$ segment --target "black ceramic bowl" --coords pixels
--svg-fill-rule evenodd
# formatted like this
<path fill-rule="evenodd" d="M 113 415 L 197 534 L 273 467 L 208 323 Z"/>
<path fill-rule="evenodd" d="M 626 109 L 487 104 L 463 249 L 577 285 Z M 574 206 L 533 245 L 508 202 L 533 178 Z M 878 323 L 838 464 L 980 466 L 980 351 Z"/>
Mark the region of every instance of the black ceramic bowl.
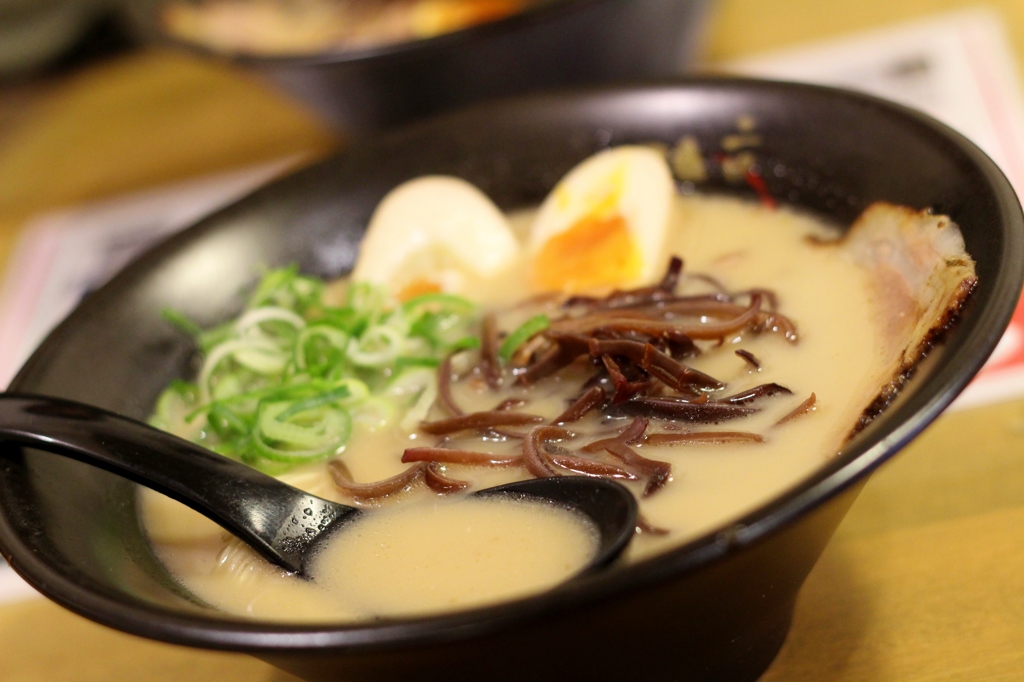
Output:
<path fill-rule="evenodd" d="M 220 55 L 199 45 L 169 36 L 162 28 L 155 9 L 162 0 L 145 0 L 126 4 L 130 23 L 143 39 L 174 46 L 207 57 L 223 59 L 266 77 L 315 109 L 345 132 L 361 132 L 385 128 L 462 104 L 544 88 L 665 77 L 679 74 L 694 55 L 709 0 L 553 0 L 500 20 L 431 38 L 360 50 L 323 52 L 295 56 Z"/>
<path fill-rule="evenodd" d="M 476 183 L 506 210 L 534 204 L 578 161 L 609 144 L 673 141 L 694 134 L 710 155 L 741 116 L 753 116 L 764 141 L 758 151 L 770 193 L 787 202 L 847 224 L 867 203 L 881 199 L 949 214 L 961 225 L 969 252 L 977 259 L 979 285 L 935 360 L 921 370 L 900 400 L 819 471 L 737 522 L 662 555 L 536 597 L 475 611 L 401 622 L 337 627 L 278 625 L 229 619 L 188 601 L 149 552 L 136 517 L 133 485 L 104 472 L 39 452 L 5 446 L 0 452 L 0 545 L 15 569 L 47 596 L 90 619 L 142 636 L 191 646 L 245 651 L 310 680 L 463 679 L 753 680 L 770 663 L 786 635 L 798 590 L 869 474 L 924 428 L 960 391 L 993 349 L 1012 312 L 1024 276 L 1024 224 L 1016 197 L 994 163 L 964 138 L 920 114 L 865 96 L 816 87 L 749 81 L 696 81 L 674 84 L 542 96 L 485 105 L 384 136 L 265 188 L 148 253 L 87 300 L 48 338 L 16 378 L 13 388 L 83 400 L 142 419 L 167 381 L 187 371 L 192 347 L 160 318 L 168 305 L 208 324 L 238 312 L 258 264 L 298 263 L 306 272 L 335 277 L 351 268 L 366 221 L 381 196 L 403 180 L 425 173 L 453 173 Z M 746 193 L 713 175 L 706 190 Z"/>

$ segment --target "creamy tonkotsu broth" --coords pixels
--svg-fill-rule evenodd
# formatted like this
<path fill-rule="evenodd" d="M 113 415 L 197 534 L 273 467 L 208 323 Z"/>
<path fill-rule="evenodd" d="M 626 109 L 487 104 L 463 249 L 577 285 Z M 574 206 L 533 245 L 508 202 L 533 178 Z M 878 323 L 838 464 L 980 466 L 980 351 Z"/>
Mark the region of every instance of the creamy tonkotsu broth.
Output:
<path fill-rule="evenodd" d="M 495 497 L 452 500 L 421 498 L 412 503 L 389 507 L 343 525 L 329 538 L 310 564 L 311 581 L 288 577 L 252 555 L 251 551 L 236 540 L 226 540 L 215 526 L 205 540 L 198 540 L 198 532 L 180 545 L 174 541 L 161 544 L 161 557 L 198 597 L 229 612 L 260 618 L 290 621 L 338 621 L 405 616 L 480 606 L 549 589 L 581 571 L 597 551 L 597 534 L 590 521 L 579 514 L 545 503 Z M 148 502 L 147 517 L 161 503 Z"/>
<path fill-rule="evenodd" d="M 296 467 L 280 478 L 321 497 L 378 508 L 410 523 L 402 532 L 418 535 L 435 525 L 458 527 L 459 521 L 440 520 L 442 514 L 475 516 L 458 492 L 440 503 L 438 493 L 419 482 L 377 499 L 359 498 L 359 485 L 399 476 L 433 457 L 435 470 L 476 490 L 535 475 L 524 456 L 532 441 L 559 475 L 597 466 L 631 475 L 618 478 L 636 494 L 644 520 L 624 559 L 633 562 L 712 531 L 792 487 L 838 453 L 875 397 L 902 371 L 916 344 L 894 321 L 894 309 L 910 310 L 917 304 L 887 277 L 879 278 L 878 253 L 900 251 L 865 240 L 856 248 L 844 248 L 839 230 L 805 214 L 717 196 L 677 196 L 672 192 L 659 270 L 673 253 L 686 260 L 674 292 L 681 297 L 737 292 L 740 309 L 756 294 L 795 326 L 795 336 L 781 323 L 746 327 L 714 339 L 698 339 L 684 364 L 722 383 L 692 401 L 719 404 L 734 396 L 740 416 L 693 420 L 637 415 L 635 402 L 605 405 L 558 427 L 544 427 L 561 416 L 601 368 L 598 358 L 582 357 L 553 374 L 524 386 L 509 367 L 498 386 L 490 386 L 479 371 L 482 350 L 452 354 L 450 395 L 434 386 L 429 409 L 408 429 L 395 427 L 402 419 L 355 418 L 351 436 L 337 459 Z M 140 497 L 146 531 L 160 559 L 185 588 L 201 600 L 231 613 L 275 620 L 342 621 L 446 610 L 545 589 L 577 571 L 589 540 L 559 519 L 550 519 L 551 566 L 560 567 L 542 579 L 525 580 L 525 570 L 508 573 L 525 581 L 499 588 L 497 579 L 471 585 L 467 568 L 465 594 L 423 601 L 425 590 L 409 581 L 431 580 L 418 572 L 428 556 L 440 562 L 435 575 L 448 580 L 464 558 L 433 554 L 426 544 L 422 560 L 410 564 L 362 562 L 370 542 L 366 535 L 351 543 L 340 534 L 317 568 L 321 576 L 307 582 L 272 567 L 211 522 L 154 492 L 144 490 Z M 457 273 L 485 311 L 492 310 L 503 334 L 538 314 L 548 315 L 555 330 L 567 296 L 528 298 L 538 249 L 529 248 L 538 212 L 526 212 L 510 217 L 520 253 L 482 278 L 478 272 Z M 446 400 L 465 411 L 509 410 L 533 415 L 531 423 L 435 435 L 427 431 L 453 417 Z M 956 230 L 944 219 L 881 205 L 872 214 L 873 222 L 926 222 L 926 229 Z M 627 433 L 642 423 L 643 434 L 626 445 L 643 463 L 586 446 Z M 469 452 L 494 459 L 491 464 L 457 464 L 414 449 L 422 446 Z M 621 262 L 643 285 L 659 281 L 661 274 L 636 274 L 649 265 L 642 251 Z M 599 229 L 613 232 L 617 225 L 607 220 Z M 348 590 L 357 584 L 361 597 L 353 600 Z M 570 281 L 565 291 L 584 294 Z M 675 394 L 661 387 L 652 396 Z M 562 195 L 560 209 L 573 203 Z M 760 397 L 741 398 L 752 390 Z"/>
<path fill-rule="evenodd" d="M 423 504 L 402 506 L 383 510 L 342 529 L 315 561 L 312 570 L 321 586 L 332 595 L 344 595 L 367 615 L 410 615 L 483 605 L 551 588 L 581 570 L 596 552 L 597 533 L 588 520 L 577 514 L 545 503 L 497 498 L 471 498 L 455 501 L 430 500 Z M 381 576 L 395 576 L 384 591 L 380 588 Z"/>

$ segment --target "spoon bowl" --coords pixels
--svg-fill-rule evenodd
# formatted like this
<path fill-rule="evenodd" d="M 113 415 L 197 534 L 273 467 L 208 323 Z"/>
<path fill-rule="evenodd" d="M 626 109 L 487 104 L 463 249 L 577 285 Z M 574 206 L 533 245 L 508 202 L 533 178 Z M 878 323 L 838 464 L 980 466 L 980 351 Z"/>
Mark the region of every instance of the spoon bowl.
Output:
<path fill-rule="evenodd" d="M 86 404 L 44 396 L 0 393 L 0 439 L 30 446 L 91 464 L 125 477 L 182 502 L 230 531 L 267 559 L 293 573 L 308 577 L 307 563 L 321 542 L 343 524 L 352 522 L 367 511 L 317 497 L 252 468 L 136 420 Z M 625 487 L 612 481 L 571 476 L 521 481 L 478 491 L 473 495 L 545 501 L 587 516 L 599 534 L 598 550 L 580 574 L 586 574 L 607 566 L 624 550 L 635 532 L 638 511 L 635 499 Z"/>

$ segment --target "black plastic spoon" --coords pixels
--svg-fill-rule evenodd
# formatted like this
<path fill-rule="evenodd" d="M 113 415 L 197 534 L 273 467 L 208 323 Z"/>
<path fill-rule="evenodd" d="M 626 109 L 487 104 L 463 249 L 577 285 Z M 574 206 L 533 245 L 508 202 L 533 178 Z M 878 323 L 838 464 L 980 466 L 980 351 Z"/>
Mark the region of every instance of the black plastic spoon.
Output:
<path fill-rule="evenodd" d="M 354 519 L 365 511 L 316 497 L 247 466 L 141 422 L 99 408 L 67 400 L 34 395 L 0 394 L 0 440 L 15 442 L 91 464 L 145 485 L 188 505 L 233 533 L 270 561 L 294 573 L 305 574 L 306 561 L 318 540 L 331 528 Z M 504 495 L 540 499 L 581 512 L 592 520 L 599 532 L 599 549 L 583 573 L 606 566 L 622 552 L 634 534 L 638 513 L 635 499 L 625 487 L 612 481 L 574 476 L 521 481 L 473 493 L 482 496 Z"/>

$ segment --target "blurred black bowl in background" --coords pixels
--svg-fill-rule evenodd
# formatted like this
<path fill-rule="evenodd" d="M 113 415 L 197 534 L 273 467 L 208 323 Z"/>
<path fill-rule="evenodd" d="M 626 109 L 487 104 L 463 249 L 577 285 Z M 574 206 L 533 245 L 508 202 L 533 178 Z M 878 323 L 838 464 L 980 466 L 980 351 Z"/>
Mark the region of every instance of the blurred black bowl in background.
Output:
<path fill-rule="evenodd" d="M 465 103 L 552 87 L 657 79 L 679 74 L 695 53 L 709 0 L 553 0 L 503 19 L 430 38 L 359 50 L 333 50 L 293 56 L 224 55 L 202 45 L 176 38 L 165 31 L 158 16 L 161 0 L 130 2 L 125 8 L 132 28 L 143 41 L 173 46 L 210 58 L 225 60 L 264 76 L 318 111 L 341 131 L 355 133 L 382 129 Z"/>

